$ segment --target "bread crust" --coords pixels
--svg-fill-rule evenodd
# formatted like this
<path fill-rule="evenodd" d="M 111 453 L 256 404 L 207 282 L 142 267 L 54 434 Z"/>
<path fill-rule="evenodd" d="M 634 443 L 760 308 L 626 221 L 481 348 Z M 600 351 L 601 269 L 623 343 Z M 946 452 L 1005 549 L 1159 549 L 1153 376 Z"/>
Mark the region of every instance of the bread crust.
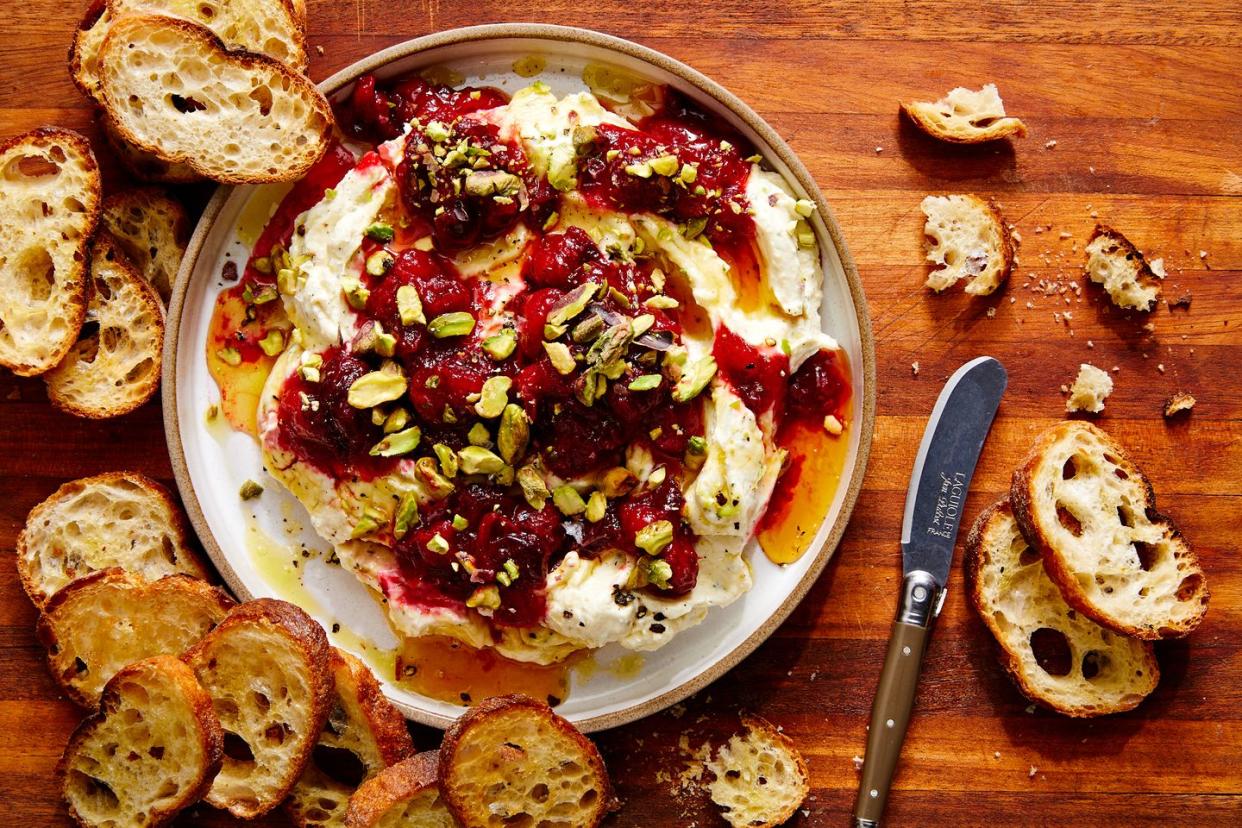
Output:
<path fill-rule="evenodd" d="M 59 276 L 57 280 L 66 294 L 66 305 L 61 309 L 68 321 L 63 340 L 56 343 L 44 359 L 33 361 L 29 359 L 8 359 L 0 352 L 0 365 L 20 376 L 32 376 L 45 373 L 59 363 L 74 344 L 84 321 L 91 293 L 91 287 L 88 275 L 88 252 L 90 240 L 98 223 L 102 199 L 102 180 L 96 159 L 88 139 L 73 130 L 51 126 L 43 126 L 0 142 L 0 158 L 25 143 L 42 149 L 57 143 L 69 145 L 77 155 L 87 177 L 88 191 L 79 194 L 85 213 L 83 227 L 74 251 L 73 262 L 68 273 Z"/>
<path fill-rule="evenodd" d="M 380 685 L 370 668 L 352 654 L 333 647 L 331 656 L 334 674 L 348 669 L 353 679 L 358 704 L 366 718 L 384 764 L 391 765 L 410 757 L 414 752 L 414 745 L 403 715 L 384 694 Z"/>
<path fill-rule="evenodd" d="M 166 825 L 182 810 L 200 800 L 210 787 L 223 762 L 223 734 L 210 697 L 198 682 L 191 669 L 174 656 L 157 656 L 130 664 L 117 673 L 105 686 L 98 711 L 80 723 L 71 736 L 56 769 L 57 778 L 71 818 L 83 828 L 94 828 L 73 806 L 68 797 L 68 771 L 71 757 L 106 717 L 108 711 L 119 702 L 118 688 L 122 682 L 141 675 L 148 670 L 159 670 L 174 682 L 189 705 L 197 728 L 195 734 L 197 745 L 204 758 L 204 767 L 196 784 L 186 789 L 174 804 L 151 816 L 146 824 L 152 827 Z"/>
<path fill-rule="evenodd" d="M 134 147 L 170 163 L 184 164 L 203 176 L 223 184 L 257 184 L 292 180 L 300 177 L 326 153 L 334 123 L 332 110 L 325 97 L 311 81 L 283 64 L 267 56 L 241 50 L 229 51 L 221 40 L 210 30 L 187 20 L 155 15 L 134 15 L 118 20 L 110 30 L 101 49 L 101 62 L 105 62 L 113 43 L 122 41 L 131 31 L 138 33 L 159 28 L 176 30 L 188 40 L 195 41 L 200 49 L 212 52 L 218 57 L 248 69 L 261 68 L 285 79 L 290 87 L 289 95 L 301 95 L 311 104 L 317 118 L 323 122 L 314 151 L 304 156 L 299 164 L 289 169 L 272 174 L 237 174 L 206 166 L 195 153 L 188 151 L 169 151 L 137 135 L 123 119 L 116 116 L 123 103 L 109 85 L 107 72 L 101 76 L 102 104 L 119 137 Z"/>
<path fill-rule="evenodd" d="M 1150 481 L 1133 462 L 1126 451 L 1103 430 L 1085 420 L 1061 421 L 1038 436 L 1027 457 L 1012 477 L 1010 493 L 1011 508 L 1023 537 L 1043 558 L 1046 572 L 1059 588 L 1067 603 L 1102 626 L 1124 635 L 1145 640 L 1185 637 L 1202 622 L 1210 595 L 1197 555 L 1172 519 L 1156 510 L 1156 497 Z M 1147 518 L 1151 523 L 1168 527 L 1170 540 L 1176 543 L 1180 551 L 1178 558 L 1185 561 L 1191 571 L 1200 575 L 1194 596 L 1202 604 L 1202 611 L 1181 623 L 1171 623 L 1157 627 L 1138 626 L 1112 616 L 1091 602 L 1064 557 L 1036 518 L 1036 474 L 1050 448 L 1065 438 L 1076 429 L 1087 430 L 1107 444 L 1110 452 L 1126 470 L 1128 478 L 1141 485 Z"/>
<path fill-rule="evenodd" d="M 164 529 L 176 537 L 177 553 L 182 564 L 196 577 L 211 581 L 210 572 L 199 557 L 189 546 L 188 525 L 176 501 L 168 490 L 156 481 L 139 472 L 131 471 L 116 471 L 73 480 L 65 483 L 31 510 L 16 543 L 16 566 L 23 589 L 37 608 L 43 609 L 53 595 L 40 588 L 35 577 L 34 566 L 36 551 L 30 547 L 29 539 L 30 527 L 41 518 L 44 512 L 57 506 L 65 499 L 95 485 L 103 485 L 125 481 L 137 485 L 162 502 L 170 518 Z"/>
<path fill-rule="evenodd" d="M 119 586 L 129 588 L 138 597 L 153 597 L 169 591 L 175 591 L 194 596 L 200 605 L 212 607 L 212 615 L 222 618 L 236 605 L 233 599 L 221 589 L 187 574 L 173 574 L 155 581 L 148 581 L 118 568 L 110 568 L 95 572 L 72 582 L 53 595 L 44 608 L 36 623 L 35 636 L 47 651 L 46 658 L 50 675 L 71 699 L 82 707 L 93 708 L 97 700 L 67 678 L 68 667 L 60 662 L 67 656 L 62 650 L 62 643 L 57 633 L 57 616 L 64 606 L 80 596 L 105 586 Z"/>
<path fill-rule="evenodd" d="M 790 739 L 770 722 L 755 714 L 743 713 L 740 717 L 743 728 L 746 732 L 760 734 L 763 738 L 780 746 L 788 756 L 795 761 L 797 774 L 801 781 L 801 796 L 796 800 L 783 803 L 772 819 L 763 823 L 749 823 L 754 828 L 776 828 L 791 819 L 809 793 L 809 773 L 804 758 Z"/>
<path fill-rule="evenodd" d="M 439 752 L 439 774 L 444 800 L 453 816 L 465 827 L 475 826 L 470 815 L 479 808 L 479 803 L 469 801 L 453 782 L 458 749 L 471 730 L 495 716 L 516 711 L 523 711 L 542 720 L 558 730 L 574 744 L 581 759 L 585 760 L 599 786 L 600 802 L 592 821 L 584 824 L 581 828 L 596 828 L 608 812 L 619 807 L 607 770 L 596 746 L 570 723 L 556 714 L 545 704 L 521 693 L 489 698 L 471 707 L 449 727 L 445 733 Z"/>
<path fill-rule="evenodd" d="M 179 184 L 189 184 L 201 182 L 203 178 L 187 165 L 179 163 L 175 164 L 166 162 L 154 155 L 143 151 L 129 144 L 118 134 L 117 128 L 102 110 L 97 115 L 97 122 L 109 148 L 114 156 L 125 170 L 137 180 L 148 183 Z"/>
<path fill-rule="evenodd" d="M 976 134 L 964 135 L 943 130 L 939 123 L 927 117 L 915 108 L 919 102 L 899 102 L 900 110 L 923 132 L 931 137 L 944 142 L 960 145 L 975 145 L 1012 137 L 1025 137 L 1027 133 L 1026 126 L 1021 120 L 1007 116 L 995 125 L 985 128 Z"/>
<path fill-rule="evenodd" d="M 984 281 L 984 272 L 973 276 L 965 275 L 954 281 L 966 281 L 965 292 L 972 295 L 986 296 L 996 292 L 1007 282 L 1017 261 L 1017 248 L 1016 243 L 996 203 L 968 193 L 958 193 L 941 197 L 947 199 L 960 198 L 984 214 L 994 227 L 998 241 L 1001 264 L 993 280 Z M 950 265 L 937 263 L 932 256 L 932 247 L 929 242 L 926 259 L 934 266 L 926 285 L 938 293 L 949 288 L 951 284 L 938 287 L 932 284 L 932 278 L 950 269 Z M 926 215 L 925 228 L 933 219 L 927 207 L 920 205 Z M 922 201 L 926 205 L 931 196 Z M 940 270 L 933 269 L 939 265 Z"/>
<path fill-rule="evenodd" d="M 1132 701 L 1119 703 L 1107 709 L 1098 707 L 1088 709 L 1063 702 L 1060 698 L 1042 692 L 1028 680 L 1019 655 L 1004 644 L 1004 633 L 987 607 L 980 576 L 982 569 L 987 564 L 986 541 L 996 519 L 1012 519 L 1014 515 L 1008 496 L 987 507 L 978 517 L 966 537 L 963 564 L 968 598 L 977 614 L 996 640 L 1002 666 L 1022 694 L 1030 700 L 1069 717 L 1091 717 L 1124 712 L 1135 709 L 1148 694 L 1136 694 Z M 1160 677 L 1159 665 L 1151 644 L 1144 642 L 1145 666 L 1150 682 L 1150 692 L 1155 689 Z"/>
<path fill-rule="evenodd" d="M 263 815 L 278 807 L 300 778 L 311 758 L 317 739 L 311 735 L 320 733 L 331 710 L 334 690 L 331 668 L 331 648 L 323 628 L 296 605 L 277 599 L 261 598 L 237 605 L 215 629 L 182 655 L 181 659 L 199 672 L 199 661 L 210 658 L 210 651 L 215 642 L 238 626 L 256 625 L 277 630 L 295 645 L 308 668 L 309 710 L 308 714 L 309 732 L 283 772 L 284 783 L 270 801 L 249 807 L 244 803 L 213 800 L 208 793 L 207 801 L 215 807 L 223 808 L 239 818 L 250 819 Z M 262 658 L 263 653 L 255 653 L 255 657 Z"/>
<path fill-rule="evenodd" d="M 1110 226 L 1097 222 L 1086 244 L 1084 250 L 1100 237 L 1106 237 L 1118 245 L 1122 255 L 1138 263 L 1138 272 L 1135 280 L 1141 288 L 1153 288 L 1158 292 L 1146 308 L 1135 308 L 1146 313 L 1154 308 L 1162 291 L 1162 281 L 1154 272 L 1143 253 L 1120 232 Z M 1119 303 L 1109 295 L 1114 304 Z M 1092 278 L 1088 268 L 1088 279 Z"/>
<path fill-rule="evenodd" d="M 345 818 L 346 828 L 373 828 L 392 807 L 438 785 L 439 765 L 439 751 L 427 751 L 415 755 L 390 766 L 362 784 L 351 798 Z"/>

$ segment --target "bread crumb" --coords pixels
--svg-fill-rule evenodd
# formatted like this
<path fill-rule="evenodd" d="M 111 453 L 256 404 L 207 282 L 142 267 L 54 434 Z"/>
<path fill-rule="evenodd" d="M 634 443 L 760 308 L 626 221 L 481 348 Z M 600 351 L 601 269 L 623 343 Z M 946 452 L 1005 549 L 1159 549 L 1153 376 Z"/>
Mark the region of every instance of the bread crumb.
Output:
<path fill-rule="evenodd" d="M 1148 265 L 1152 272 L 1158 277 L 1162 279 L 1166 278 L 1166 271 L 1163 258 L 1156 258 L 1148 261 Z"/>
<path fill-rule="evenodd" d="M 993 755 L 993 758 L 998 760 L 1002 757 L 1000 751 L 995 751 Z"/>
<path fill-rule="evenodd" d="M 1165 373 L 1165 367 L 1163 363 L 1160 363 L 1156 365 L 1157 369 L 1160 373 Z"/>
<path fill-rule="evenodd" d="M 862 770 L 864 763 L 864 761 L 862 757 L 856 755 L 852 757 L 852 761 L 855 771 L 857 772 Z"/>
<path fill-rule="evenodd" d="M 1072 238 L 1072 234 L 1066 231 L 1059 232 L 1059 239 L 1066 240 Z"/>
<path fill-rule="evenodd" d="M 316 51 L 319 56 L 323 56 L 325 53 L 325 48 L 321 45 L 316 45 L 315 47 Z"/>
<path fill-rule="evenodd" d="M 838 436 L 843 433 L 843 426 L 839 419 L 834 415 L 830 415 L 825 416 L 823 423 L 825 429 L 831 436 Z"/>
<path fill-rule="evenodd" d="M 1084 411 L 1090 413 L 1098 413 L 1104 410 L 1106 398 L 1113 392 L 1113 381 L 1106 372 L 1088 363 L 1082 363 L 1078 374 L 1070 391 L 1070 396 L 1066 403 L 1066 412 Z"/>
<path fill-rule="evenodd" d="M 996 307 L 989 307 L 986 312 L 986 316 L 989 318 L 995 318 L 997 312 Z"/>
<path fill-rule="evenodd" d="M 1051 139 L 1045 143 L 1044 148 L 1050 150 L 1057 146 L 1057 142 L 1055 139 Z"/>
<path fill-rule="evenodd" d="M 1171 418 L 1181 413 L 1190 411 L 1195 406 L 1197 401 L 1194 396 L 1187 392 L 1179 391 L 1169 398 L 1164 405 L 1163 412 L 1165 418 Z"/>
<path fill-rule="evenodd" d="M 1037 767 L 1033 765 L 1029 767 L 1028 778 L 1034 778 L 1038 771 Z"/>
<path fill-rule="evenodd" d="M 1030 704 L 1025 708 L 1025 712 L 1032 715 L 1036 712 L 1036 705 Z"/>
<path fill-rule="evenodd" d="M 1092 340 L 1087 340 L 1087 345 L 1088 349 L 1094 349 L 1094 344 Z"/>
<path fill-rule="evenodd" d="M 874 150 L 877 154 L 882 152 L 884 147 L 880 146 L 876 146 Z"/>
<path fill-rule="evenodd" d="M 1200 259 L 1205 259 L 1208 255 L 1208 251 L 1204 250 L 1200 250 L 1198 255 Z"/>
<path fill-rule="evenodd" d="M 912 374 L 917 377 L 919 373 L 920 367 L 918 361 L 913 361 L 911 365 Z"/>

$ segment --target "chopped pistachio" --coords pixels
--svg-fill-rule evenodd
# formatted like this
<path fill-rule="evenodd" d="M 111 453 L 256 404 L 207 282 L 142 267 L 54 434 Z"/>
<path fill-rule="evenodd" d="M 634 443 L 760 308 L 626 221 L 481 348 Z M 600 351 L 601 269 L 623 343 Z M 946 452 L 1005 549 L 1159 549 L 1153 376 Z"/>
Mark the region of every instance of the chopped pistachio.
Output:
<path fill-rule="evenodd" d="M 545 231 L 549 230 L 555 226 L 559 220 L 560 217 L 557 211 L 551 212 L 541 228 Z"/>
<path fill-rule="evenodd" d="M 483 447 L 471 445 L 465 447 L 458 452 L 460 470 L 466 474 L 481 474 L 488 475 L 497 473 L 505 466 L 504 462 L 498 455 Z"/>
<path fill-rule="evenodd" d="M 651 178 L 652 172 L 652 165 L 648 162 L 638 162 L 625 165 L 624 169 L 629 175 L 645 179 Z"/>
<path fill-rule="evenodd" d="M 665 466 L 660 466 L 652 471 L 645 482 L 648 488 L 654 489 L 663 483 L 667 476 L 667 470 Z"/>
<path fill-rule="evenodd" d="M 394 264 L 395 260 L 394 255 L 385 249 L 380 249 L 369 255 L 365 265 L 367 273 L 374 276 L 381 276 L 388 272 Z"/>
<path fill-rule="evenodd" d="M 451 524 L 456 531 L 465 531 L 469 526 L 469 520 L 458 514 L 454 514 L 451 521 Z"/>
<path fill-rule="evenodd" d="M 511 464 L 521 457 L 525 450 L 529 440 L 530 420 L 524 409 L 520 405 L 509 403 L 503 410 L 497 436 L 497 443 L 501 456 L 506 462 Z"/>
<path fill-rule="evenodd" d="M 300 361 L 299 372 L 302 379 L 308 382 L 320 382 L 320 371 L 323 361 L 321 354 L 306 352 L 301 355 Z"/>
<path fill-rule="evenodd" d="M 266 334 L 259 344 L 264 353 L 268 356 L 277 356 L 283 351 L 285 343 L 283 332 L 278 329 L 273 329 Z"/>
<path fill-rule="evenodd" d="M 396 292 L 396 300 L 399 317 L 402 325 L 410 325 L 416 323 L 427 324 L 421 300 L 416 288 L 411 285 L 401 285 Z"/>
<path fill-rule="evenodd" d="M 584 282 L 566 295 L 547 315 L 547 323 L 555 325 L 563 325 L 581 314 L 585 309 L 598 290 L 598 285 L 592 282 Z"/>
<path fill-rule="evenodd" d="M 501 197 L 512 196 L 520 191 L 522 184 L 520 177 L 502 170 L 482 170 L 469 173 L 465 179 L 464 188 L 467 194 L 478 197 L 497 196 Z"/>
<path fill-rule="evenodd" d="M 663 379 L 660 374 L 647 374 L 637 377 L 628 384 L 628 389 L 632 391 L 646 391 L 653 390 L 659 387 Z"/>
<path fill-rule="evenodd" d="M 586 503 L 585 512 L 585 516 L 587 520 L 593 523 L 600 521 L 605 516 L 607 508 L 607 500 L 601 491 L 597 491 L 592 492 Z"/>
<path fill-rule="evenodd" d="M 632 304 L 628 296 L 614 286 L 610 285 L 607 292 L 609 297 L 620 306 L 628 310 L 631 308 Z"/>
<path fill-rule="evenodd" d="M 501 605 L 501 601 L 498 588 L 494 585 L 480 586 L 468 597 L 466 603 L 467 607 L 479 609 L 494 610 L 499 609 Z"/>
<path fill-rule="evenodd" d="M 761 154 L 756 153 L 749 156 L 745 159 L 748 163 L 757 164 L 762 162 L 763 158 Z"/>
<path fill-rule="evenodd" d="M 219 415 L 219 405 L 215 404 L 210 404 L 205 411 L 205 420 L 210 423 L 216 420 Z"/>
<path fill-rule="evenodd" d="M 598 399 L 602 398 L 607 393 L 607 378 L 595 368 L 591 368 L 582 376 L 580 385 L 576 390 L 577 397 L 584 405 L 591 406 Z"/>
<path fill-rule="evenodd" d="M 834 415 L 830 415 L 825 416 L 823 423 L 825 429 L 830 435 L 837 436 L 843 433 L 843 425 L 839 419 Z"/>
<path fill-rule="evenodd" d="M 474 405 L 476 413 L 481 417 L 488 419 L 499 417 L 503 412 L 508 402 L 508 393 L 512 385 L 512 378 L 501 375 L 487 378 L 482 387 L 480 400 Z"/>
<path fill-rule="evenodd" d="M 430 236 L 425 236 L 416 240 L 413 245 L 414 249 L 422 251 L 430 251 L 434 249 L 434 239 Z"/>
<path fill-rule="evenodd" d="M 425 134 L 429 140 L 438 143 L 446 141 L 451 136 L 451 132 L 445 124 L 439 121 L 433 120 L 427 126 L 424 131 Z"/>
<path fill-rule="evenodd" d="M 608 162 L 614 161 L 620 154 L 620 150 L 615 149 L 611 149 L 605 153 L 605 157 Z"/>
<path fill-rule="evenodd" d="M 280 293 L 286 295 L 291 295 L 297 292 L 297 286 L 298 272 L 290 268 L 281 268 L 277 274 L 277 288 Z"/>
<path fill-rule="evenodd" d="M 563 336 L 567 329 L 568 325 L 558 325 L 545 322 L 543 333 L 544 340 L 552 341 L 558 339 Z"/>
<path fill-rule="evenodd" d="M 373 333 L 372 346 L 375 352 L 381 356 L 386 357 L 391 357 L 395 355 L 396 340 L 395 336 L 384 331 L 379 322 L 375 322 L 373 328 Z"/>
<path fill-rule="evenodd" d="M 576 363 L 567 345 L 557 342 L 550 342 L 544 341 L 543 346 L 555 370 L 562 375 L 568 375 L 576 369 Z"/>
<path fill-rule="evenodd" d="M 458 471 L 458 461 L 456 453 L 448 446 L 442 443 L 437 443 L 433 445 L 433 451 L 438 459 L 441 470 L 446 477 L 451 478 L 455 477 Z"/>
<path fill-rule="evenodd" d="M 518 469 L 516 473 L 516 479 L 523 492 L 524 497 L 530 506 L 535 509 L 542 509 L 549 496 L 549 492 L 541 474 L 533 464 L 528 464 Z"/>
<path fill-rule="evenodd" d="M 400 431 L 406 428 L 409 423 L 410 415 L 406 409 L 398 407 L 386 416 L 383 422 L 383 432 L 386 434 L 392 434 Z"/>
<path fill-rule="evenodd" d="M 593 340 L 599 336 L 603 331 L 606 324 L 602 318 L 594 314 L 591 314 L 578 323 L 572 330 L 570 335 L 572 340 L 576 343 L 582 344 Z"/>
<path fill-rule="evenodd" d="M 708 355 L 685 367 L 672 393 L 672 397 L 675 402 L 686 402 L 696 397 L 707 385 L 715 375 L 717 370 L 717 364 L 714 358 Z"/>
<path fill-rule="evenodd" d="M 646 566 L 646 573 L 648 582 L 662 589 L 667 589 L 670 585 L 670 580 L 673 574 L 671 565 L 663 559 L 655 558 L 647 561 Z"/>
<path fill-rule="evenodd" d="M 596 365 L 607 365 L 620 360 L 625 354 L 630 342 L 632 333 L 629 320 L 624 320 L 608 328 L 592 345 L 588 352 L 587 358 L 590 363 Z"/>
<path fill-rule="evenodd" d="M 555 506 L 563 515 L 571 516 L 583 513 L 586 508 L 586 503 L 578 492 L 569 485 L 560 485 L 552 493 L 552 498 Z"/>
<path fill-rule="evenodd" d="M 467 434 L 468 442 L 473 446 L 488 447 L 491 443 L 491 436 L 486 426 L 479 422 L 475 422 Z"/>
<path fill-rule="evenodd" d="M 371 410 L 371 421 L 373 425 L 380 426 L 385 422 L 387 415 L 385 411 L 381 408 L 375 408 Z"/>
<path fill-rule="evenodd" d="M 680 307 L 680 303 L 675 298 L 664 295 L 654 295 L 645 300 L 644 305 L 649 308 L 654 309 L 675 309 Z"/>
<path fill-rule="evenodd" d="M 363 310 L 369 297 L 369 290 L 362 285 L 359 279 L 355 277 L 349 276 L 341 279 L 341 284 L 342 292 L 351 308 L 355 310 Z"/>
<path fill-rule="evenodd" d="M 618 466 L 610 469 L 601 477 L 599 484 L 599 489 L 605 497 L 616 499 L 627 495 L 637 485 L 637 477 L 625 467 Z"/>
<path fill-rule="evenodd" d="M 395 538 L 402 539 L 411 527 L 419 522 L 418 500 L 411 494 L 406 494 L 401 500 L 397 510 L 394 523 L 393 534 Z"/>
<path fill-rule="evenodd" d="M 253 292 L 250 297 L 250 301 L 256 305 L 265 304 L 275 300 L 278 296 L 277 288 L 271 285 L 263 285 L 257 292 Z"/>
<path fill-rule="evenodd" d="M 816 243 L 814 232 L 808 226 L 800 224 L 796 232 L 796 237 L 800 248 L 807 249 L 811 249 L 815 247 Z"/>
<path fill-rule="evenodd" d="M 440 533 L 436 533 L 427 541 L 426 548 L 431 552 L 438 555 L 442 555 L 447 554 L 450 550 L 450 543 Z"/>
<path fill-rule="evenodd" d="M 251 264 L 255 270 L 262 274 L 269 275 L 272 273 L 273 269 L 272 261 L 270 257 L 261 257 L 255 259 Z"/>
<path fill-rule="evenodd" d="M 358 519 L 350 534 L 350 539 L 358 539 L 375 532 L 380 528 L 381 522 L 378 515 L 369 510 Z"/>
<path fill-rule="evenodd" d="M 697 165 L 687 163 L 682 165 L 679 175 L 679 179 L 686 184 L 693 184 L 697 179 L 697 174 L 698 170 Z"/>
<path fill-rule="evenodd" d="M 496 361 L 502 361 L 512 355 L 516 347 L 517 340 L 515 332 L 512 328 L 503 328 L 498 333 L 485 339 L 482 344 L 482 348 Z"/>
<path fill-rule="evenodd" d="M 262 494 L 264 490 L 262 486 L 256 482 L 248 479 L 242 485 L 239 491 L 239 495 L 242 500 L 248 500 L 256 498 Z"/>
<path fill-rule="evenodd" d="M 794 209 L 796 214 L 803 218 L 809 218 L 816 209 L 815 203 L 806 199 L 800 199 L 795 202 Z"/>
<path fill-rule="evenodd" d="M 475 320 L 468 312 L 451 312 L 437 316 L 430 321 L 428 328 L 432 335 L 437 338 L 443 338 L 468 335 L 474 330 Z"/>
<path fill-rule="evenodd" d="M 442 475 L 435 460 L 430 457 L 422 457 L 415 461 L 416 473 L 426 485 L 430 495 L 434 499 L 440 499 L 449 495 L 455 488 L 452 482 Z"/>
<path fill-rule="evenodd" d="M 707 217 L 698 217 L 689 220 L 683 228 L 682 233 L 685 238 L 692 240 L 700 236 L 706 228 L 708 220 Z"/>
<path fill-rule="evenodd" d="M 241 364 L 242 359 L 240 353 L 237 349 L 230 347 L 225 347 L 216 351 L 216 356 L 228 365 L 236 367 Z"/>
<path fill-rule="evenodd" d="M 453 410 L 452 405 L 446 404 L 442 413 L 442 422 L 450 424 L 454 424 L 458 422 L 458 418 Z"/>
<path fill-rule="evenodd" d="M 659 520 L 651 523 L 639 530 L 635 537 L 635 545 L 648 554 L 654 556 L 658 555 L 672 543 L 674 529 L 670 520 Z"/>
<path fill-rule="evenodd" d="M 515 561 L 511 559 L 506 559 L 502 566 L 505 573 L 509 575 L 510 579 L 516 581 L 520 576 L 520 571 Z"/>
<path fill-rule="evenodd" d="M 702 455 L 706 454 L 707 448 L 707 441 L 703 436 L 695 435 L 690 437 L 688 444 L 688 452 L 695 455 Z"/>
<path fill-rule="evenodd" d="M 392 433 L 385 437 L 370 450 L 370 456 L 393 457 L 410 453 L 416 448 L 421 440 L 421 430 L 417 425 L 406 429 Z"/>
<path fill-rule="evenodd" d="M 679 159 L 674 155 L 668 154 L 649 161 L 650 170 L 659 175 L 668 177 L 673 175 L 678 172 L 680 165 Z"/>
<path fill-rule="evenodd" d="M 654 324 L 655 320 L 654 316 L 650 314 L 641 314 L 633 319 L 631 325 L 631 337 L 636 338 L 649 331 Z"/>
<path fill-rule="evenodd" d="M 621 378 L 627 371 L 628 367 L 625 361 L 618 359 L 605 365 L 601 365 L 596 369 L 600 375 L 608 380 L 616 380 Z"/>
<path fill-rule="evenodd" d="M 394 228 L 390 225 L 380 222 L 375 222 L 368 226 L 365 231 L 365 235 L 370 239 L 379 243 L 386 243 L 392 241 L 395 235 Z"/>
<path fill-rule="evenodd" d="M 394 374 L 382 370 L 369 372 L 355 380 L 349 389 L 347 398 L 350 405 L 356 408 L 369 408 L 398 399 L 405 393 L 407 385 L 405 378 L 399 373 Z"/>

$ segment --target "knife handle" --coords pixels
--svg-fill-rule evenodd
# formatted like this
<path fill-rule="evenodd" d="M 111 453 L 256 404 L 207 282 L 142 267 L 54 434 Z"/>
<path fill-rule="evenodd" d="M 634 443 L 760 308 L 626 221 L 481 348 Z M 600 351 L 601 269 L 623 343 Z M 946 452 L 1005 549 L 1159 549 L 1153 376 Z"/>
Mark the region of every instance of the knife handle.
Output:
<path fill-rule="evenodd" d="M 855 828 L 876 828 L 879 824 L 909 722 L 927 642 L 942 592 L 928 573 L 916 571 L 908 574 L 903 583 L 902 599 L 891 632 L 887 655 L 873 704 L 864 763 L 854 814 Z"/>

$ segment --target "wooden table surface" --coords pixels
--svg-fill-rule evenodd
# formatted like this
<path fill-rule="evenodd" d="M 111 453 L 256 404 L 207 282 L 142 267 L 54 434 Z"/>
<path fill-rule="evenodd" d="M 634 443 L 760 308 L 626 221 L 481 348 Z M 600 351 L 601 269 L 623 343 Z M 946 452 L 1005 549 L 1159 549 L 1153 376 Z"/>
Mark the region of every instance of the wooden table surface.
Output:
<path fill-rule="evenodd" d="M 1157 646 L 1164 678 L 1155 694 L 1133 713 L 1083 723 L 1032 709 L 1001 673 L 993 643 L 965 602 L 958 569 L 930 651 L 888 817 L 890 825 L 1242 825 L 1242 566 L 1236 553 L 1242 501 L 1242 12 L 1236 2 L 1161 3 L 1136 0 L 969 4 L 911 0 L 673 3 L 494 2 L 310 1 L 311 76 L 318 79 L 381 47 L 418 35 L 462 25 L 517 19 L 586 26 L 639 41 L 682 60 L 725 84 L 766 117 L 804 159 L 837 213 L 865 283 L 878 349 L 878 421 L 864 491 L 836 557 L 801 607 L 754 656 L 681 708 L 598 737 L 625 805 L 609 826 L 719 826 L 703 795 L 677 782 L 687 756 L 709 733 L 726 734 L 734 711 L 750 709 L 783 726 L 807 757 L 814 790 L 794 825 L 843 825 L 853 799 L 868 713 L 895 601 L 900 565 L 897 541 L 908 474 L 926 416 L 944 378 L 969 357 L 991 353 L 1010 369 L 1010 387 L 966 503 L 966 522 L 998 496 L 1036 433 L 1063 415 L 1062 386 L 1086 360 L 1115 372 L 1116 389 L 1098 422 L 1130 448 L 1203 560 L 1213 596 L 1207 620 L 1191 638 Z M 67 479 L 124 467 L 171 479 L 158 405 L 110 422 L 77 421 L 50 408 L 41 381 L 0 377 L 0 825 L 65 825 L 51 771 L 79 714 L 47 676 L 33 632 L 36 614 L 20 590 L 11 557 L 26 511 Z M 0 41 L 0 136 L 49 122 L 79 128 L 96 138 L 90 111 L 69 81 L 63 62 L 81 0 L 7 3 Z M 985 300 L 924 291 L 919 202 L 929 192 L 993 195 L 1021 235 L 1021 263 L 1006 289 Z M 1167 263 L 1166 297 L 1193 296 L 1189 308 L 1158 307 L 1149 317 L 1114 310 L 1093 287 L 1049 296 L 1035 290 L 1042 282 L 1082 284 L 1082 248 L 1097 216 Z M 1030 137 L 981 149 L 948 149 L 919 136 L 897 117 L 897 99 L 936 97 L 952 86 L 997 82 L 1010 111 L 1027 121 Z M 1180 389 L 1200 400 L 1191 416 L 1170 424 L 1159 415 L 1163 400 Z M 206 808 L 184 815 L 177 824 L 232 825 Z M 105 157 L 107 186 L 124 184 Z M 420 744 L 434 745 L 436 733 L 419 730 Z"/>

